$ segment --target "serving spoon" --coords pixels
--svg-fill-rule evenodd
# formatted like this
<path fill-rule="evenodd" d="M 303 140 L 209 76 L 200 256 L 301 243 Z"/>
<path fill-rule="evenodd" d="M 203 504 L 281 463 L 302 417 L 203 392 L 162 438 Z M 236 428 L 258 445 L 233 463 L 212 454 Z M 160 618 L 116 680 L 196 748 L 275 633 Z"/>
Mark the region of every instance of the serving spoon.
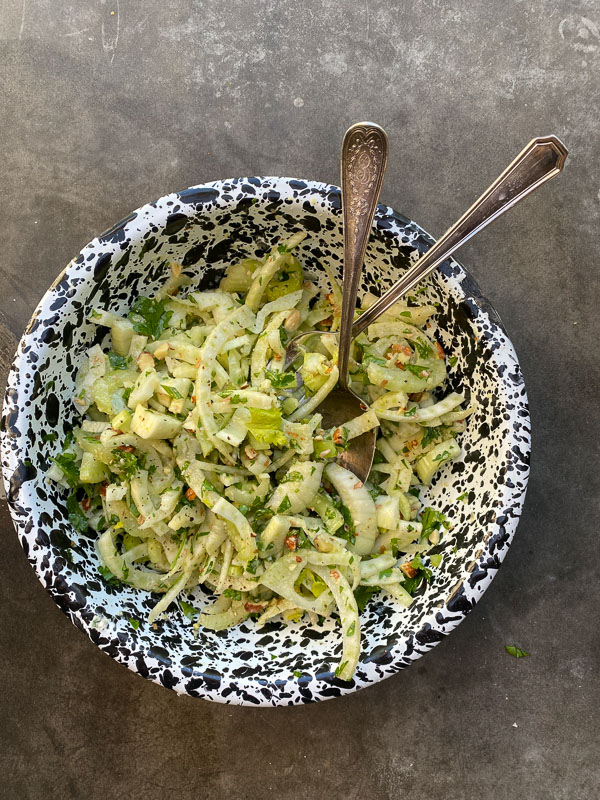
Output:
<path fill-rule="evenodd" d="M 315 411 L 323 415 L 323 426 L 328 427 L 338 426 L 364 412 L 365 404 L 348 387 L 348 358 L 351 341 L 473 236 L 525 197 L 561 172 L 568 153 L 563 143 L 555 136 L 534 138 L 464 214 L 416 262 L 399 281 L 351 324 L 355 305 L 350 309 L 350 325 L 342 312 L 338 361 L 340 374 L 339 385 Z M 352 440 L 349 447 L 339 459 L 342 465 L 353 472 L 363 483 L 367 479 L 372 465 L 375 449 L 376 433 L 372 431 Z M 284 369 L 288 369 L 303 351 L 302 344 L 310 337 L 324 333 L 317 331 L 299 333 L 287 344 Z M 352 212 L 352 206 L 346 208 L 344 192 L 342 200 L 344 210 L 344 242 L 346 246 L 346 219 Z M 344 267 L 344 300 L 346 297 L 346 253 Z M 355 304 L 355 294 L 347 299 Z M 358 286 L 359 267 L 355 279 Z"/>

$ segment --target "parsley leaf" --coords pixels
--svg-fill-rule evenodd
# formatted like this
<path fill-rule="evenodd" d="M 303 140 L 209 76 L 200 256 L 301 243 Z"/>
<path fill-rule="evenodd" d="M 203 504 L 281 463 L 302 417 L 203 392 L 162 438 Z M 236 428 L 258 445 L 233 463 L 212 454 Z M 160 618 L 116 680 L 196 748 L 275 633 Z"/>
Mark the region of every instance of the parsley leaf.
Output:
<path fill-rule="evenodd" d="M 158 339 L 166 327 L 172 315 L 172 311 L 165 310 L 164 300 L 156 300 L 141 296 L 136 301 L 127 317 L 133 322 L 134 331 L 139 334 Z"/>
<path fill-rule="evenodd" d="M 136 630 L 138 630 L 140 626 L 140 621 L 136 619 L 132 618 L 129 618 L 128 623 Z"/>
<path fill-rule="evenodd" d="M 120 581 L 107 567 L 103 566 L 99 566 L 98 571 L 107 583 L 112 586 L 117 587 L 120 585 Z"/>
<path fill-rule="evenodd" d="M 278 482 L 281 484 L 289 482 L 298 481 L 303 481 L 303 477 L 301 473 L 297 471 L 291 471 L 284 475 L 283 478 Z"/>
<path fill-rule="evenodd" d="M 60 468 L 63 471 L 64 477 L 69 486 L 74 488 L 80 485 L 79 470 L 75 463 L 76 454 L 69 452 L 64 452 L 53 458 L 53 460 Z"/>
<path fill-rule="evenodd" d="M 516 658 L 529 657 L 531 654 L 515 646 L 504 645 L 506 652 Z"/>
<path fill-rule="evenodd" d="M 124 357 L 117 354 L 112 351 L 108 353 L 109 362 L 112 369 L 117 370 L 128 370 L 128 357 Z"/>
<path fill-rule="evenodd" d="M 68 498 L 66 503 L 69 521 L 76 531 L 82 533 L 86 533 L 88 530 L 88 521 L 86 516 L 82 509 L 80 504 L 77 499 L 75 493 L 71 493 Z"/>
<path fill-rule="evenodd" d="M 367 604 L 373 595 L 374 594 L 379 591 L 379 587 L 365 586 L 360 586 L 355 589 L 354 593 L 358 608 L 358 611 L 361 612 L 365 610 Z"/>
<path fill-rule="evenodd" d="M 183 600 L 179 601 L 181 609 L 186 617 L 192 621 L 196 615 L 200 614 L 200 610 L 196 608 L 191 604 Z"/>
<path fill-rule="evenodd" d="M 406 369 L 416 376 L 422 378 L 428 378 L 431 374 L 429 369 L 426 366 L 417 364 L 405 364 L 405 369 Z"/>
<path fill-rule="evenodd" d="M 56 432 L 53 432 L 49 433 L 42 433 L 42 441 L 45 443 L 51 442 L 56 440 L 58 436 Z"/>
<path fill-rule="evenodd" d="M 296 378 L 294 373 L 290 372 L 278 372 L 267 369 L 265 369 L 265 377 L 270 380 L 271 383 L 274 388 L 296 388 Z"/>
<path fill-rule="evenodd" d="M 279 506 L 277 510 L 277 513 L 283 513 L 288 510 L 291 506 L 291 503 L 288 496 L 286 495 L 285 494 L 284 498 Z"/>
<path fill-rule="evenodd" d="M 428 445 L 436 440 L 440 435 L 441 431 L 440 427 L 425 427 L 422 438 L 420 443 L 422 448 L 424 448 Z"/>
<path fill-rule="evenodd" d="M 422 531 L 421 535 L 421 539 L 424 539 L 430 535 L 433 531 L 437 530 L 439 531 L 442 526 L 448 530 L 449 525 L 444 514 L 429 507 L 423 509 L 421 516 Z"/>
<path fill-rule="evenodd" d="M 415 348 L 419 354 L 420 357 L 426 359 L 430 358 L 433 354 L 433 350 L 429 344 L 423 339 L 418 338 L 414 343 Z"/>

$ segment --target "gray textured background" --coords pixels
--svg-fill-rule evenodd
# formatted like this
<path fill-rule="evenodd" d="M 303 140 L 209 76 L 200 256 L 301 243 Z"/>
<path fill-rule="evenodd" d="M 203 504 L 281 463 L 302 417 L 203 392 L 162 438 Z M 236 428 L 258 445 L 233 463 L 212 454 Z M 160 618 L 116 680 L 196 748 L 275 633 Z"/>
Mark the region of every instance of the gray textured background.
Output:
<path fill-rule="evenodd" d="M 408 671 L 358 695 L 316 706 L 265 711 L 225 707 L 177 696 L 132 674 L 99 652 L 64 618 L 37 582 L 18 545 L 4 502 L 0 559 L 0 768 L 0 796 L 9 799 L 205 798 L 379 798 L 591 800 L 599 795 L 598 478 L 598 308 L 600 4 L 594 0 L 486 0 L 398 2 L 340 0 L 3 0 L 0 18 L 0 155 L 2 166 L 0 357 L 4 373 L 30 313 L 57 273 L 91 237 L 150 198 L 205 180 L 251 174 L 281 174 L 337 182 L 339 141 L 347 124 L 368 117 L 386 126 L 392 155 L 382 198 L 438 236 L 533 136 L 554 132 L 564 139 L 571 154 L 564 174 L 464 249 L 462 259 L 499 310 L 516 345 L 527 381 L 534 426 L 533 468 L 526 508 L 510 555 L 482 602 L 452 636 Z M 504 653 L 505 643 L 516 643 L 533 654 L 517 661 Z"/>

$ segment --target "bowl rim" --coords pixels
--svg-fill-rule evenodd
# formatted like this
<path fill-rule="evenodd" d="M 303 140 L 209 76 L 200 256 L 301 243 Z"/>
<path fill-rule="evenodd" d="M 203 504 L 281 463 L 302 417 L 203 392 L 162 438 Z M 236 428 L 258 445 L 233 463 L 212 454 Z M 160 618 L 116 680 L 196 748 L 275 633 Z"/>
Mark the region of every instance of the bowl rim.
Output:
<path fill-rule="evenodd" d="M 208 669 L 204 673 L 194 670 L 192 674 L 200 679 L 200 684 L 191 691 L 184 685 L 170 685 L 162 679 L 165 670 L 180 672 L 182 677 L 190 678 L 178 664 L 162 664 L 159 659 L 148 678 L 177 692 L 218 702 L 254 706 L 275 706 L 309 702 L 347 694 L 375 683 L 399 671 L 421 657 L 453 630 L 469 613 L 488 587 L 507 553 L 516 530 L 525 499 L 529 474 L 528 462 L 531 444 L 528 428 L 530 420 L 524 381 L 515 350 L 498 313 L 482 293 L 476 281 L 465 267 L 452 257 L 440 269 L 447 276 L 445 265 L 451 264 L 452 275 L 458 275 L 455 285 L 466 300 L 502 334 L 501 349 L 519 371 L 521 394 L 519 400 L 520 419 L 527 424 L 520 447 L 527 468 L 518 475 L 522 485 L 511 492 L 504 483 L 502 488 L 511 499 L 510 512 L 501 528 L 504 546 L 493 554 L 497 565 L 483 570 L 475 584 L 469 579 L 459 580 L 442 607 L 451 612 L 442 624 L 436 619 L 437 606 L 425 612 L 415 627 L 409 631 L 410 652 L 386 665 L 386 672 L 365 680 L 340 681 L 330 677 L 320 678 L 330 685 L 335 684 L 335 692 L 328 695 L 315 693 L 307 700 L 304 691 L 313 680 L 318 681 L 320 676 L 303 676 L 282 680 L 264 680 L 236 678 L 238 692 L 225 697 L 222 692 L 222 681 L 216 682 Z M 340 194 L 340 187 L 313 180 L 274 176 L 251 176 L 196 184 L 142 205 L 86 244 L 59 274 L 38 303 L 21 337 L 8 377 L 2 415 L 1 436 L 2 470 L 8 505 L 21 545 L 27 554 L 25 543 L 26 530 L 23 518 L 17 510 L 21 487 L 15 496 L 9 489 L 14 459 L 8 451 L 8 422 L 11 389 L 17 384 L 23 358 L 22 349 L 33 329 L 46 301 L 78 259 L 119 231 L 123 230 L 146 209 L 155 209 L 167 200 L 193 190 L 218 189 L 228 185 L 259 181 L 261 185 L 271 182 L 279 184 L 303 184 L 314 193 Z M 92 642 L 135 673 L 141 674 L 136 661 L 109 647 L 110 641 L 76 610 L 62 602 L 58 594 L 44 583 L 42 574 L 33 561 L 29 559 L 40 582 L 75 626 L 86 633 Z M 401 224 L 412 226 L 423 241 L 430 245 L 436 240 L 417 223 L 386 205 L 378 204 L 374 226 L 384 217 L 391 217 Z M 497 535 L 488 534 L 470 572 L 471 579 L 490 555 L 490 548 Z M 425 630 L 430 634 L 419 640 L 419 634 Z"/>

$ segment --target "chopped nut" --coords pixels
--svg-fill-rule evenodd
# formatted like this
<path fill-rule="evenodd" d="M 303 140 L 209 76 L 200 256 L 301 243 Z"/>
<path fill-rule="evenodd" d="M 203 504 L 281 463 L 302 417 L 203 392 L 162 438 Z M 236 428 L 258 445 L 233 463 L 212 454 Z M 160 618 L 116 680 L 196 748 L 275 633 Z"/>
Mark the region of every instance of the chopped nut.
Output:
<path fill-rule="evenodd" d="M 439 359 L 443 359 L 445 357 L 445 353 L 440 343 L 436 341 L 435 342 L 435 347 L 437 352 L 437 356 Z"/>
<path fill-rule="evenodd" d="M 337 428 L 333 434 L 332 438 L 333 438 L 334 443 L 341 445 L 344 443 L 344 437 L 343 433 L 342 428 Z"/>
<path fill-rule="evenodd" d="M 137 362 L 138 368 L 143 372 L 146 370 L 154 368 L 154 358 L 152 354 L 147 352 L 142 352 L 138 357 Z"/>
<path fill-rule="evenodd" d="M 256 603 L 246 602 L 244 607 L 247 612 L 252 613 L 259 613 L 263 611 L 268 603 Z"/>
<path fill-rule="evenodd" d="M 246 455 L 248 459 L 253 460 L 257 458 L 258 454 L 258 452 L 253 448 L 248 445 L 244 448 L 245 455 Z"/>
<path fill-rule="evenodd" d="M 295 331 L 298 327 L 300 323 L 300 313 L 298 309 L 293 309 L 290 313 L 286 319 L 284 323 L 284 327 L 286 331 Z"/>
<path fill-rule="evenodd" d="M 175 262 L 171 262 L 170 266 L 172 275 L 174 278 L 178 278 L 181 274 L 182 270 L 182 266 L 179 264 Z"/>
<path fill-rule="evenodd" d="M 187 500 L 191 501 L 195 500 L 197 496 L 193 488 L 189 487 L 186 492 L 185 495 L 187 499 Z"/>
<path fill-rule="evenodd" d="M 400 565 L 401 570 L 408 578 L 414 578 L 417 574 L 417 570 L 408 563 Z"/>
<path fill-rule="evenodd" d="M 285 537 L 284 542 L 285 546 L 291 551 L 296 550 L 298 545 L 298 538 L 297 534 L 291 534 Z"/>
<path fill-rule="evenodd" d="M 354 484 L 353 489 L 357 490 L 363 487 L 363 485 L 362 481 L 358 480 L 356 484 Z"/>
<path fill-rule="evenodd" d="M 166 341 L 158 346 L 154 352 L 154 357 L 157 359 L 164 359 L 167 354 L 169 350 L 169 346 Z"/>

